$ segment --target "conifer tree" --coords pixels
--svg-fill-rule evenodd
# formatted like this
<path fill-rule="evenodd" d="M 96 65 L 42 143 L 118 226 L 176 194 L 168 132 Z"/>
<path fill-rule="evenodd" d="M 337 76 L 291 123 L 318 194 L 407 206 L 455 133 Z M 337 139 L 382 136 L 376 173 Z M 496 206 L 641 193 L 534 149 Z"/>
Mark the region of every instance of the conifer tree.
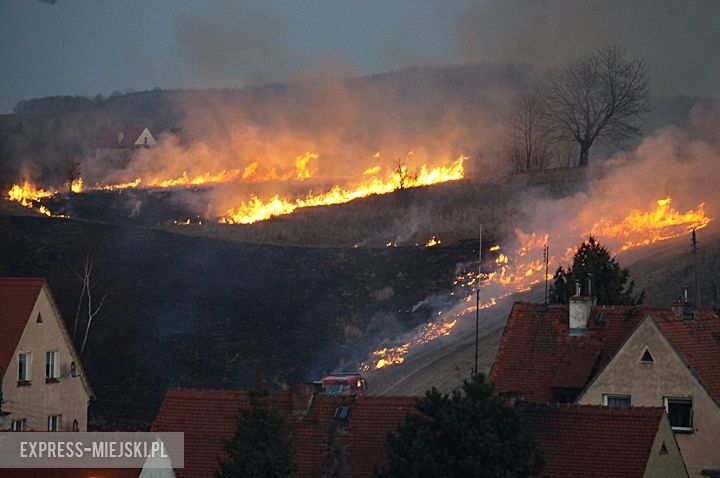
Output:
<path fill-rule="evenodd" d="M 376 469 L 375 478 L 391 478 L 478 477 L 482 478 L 499 477 L 524 477 L 540 473 L 544 461 L 537 451 L 531 437 L 523 431 L 520 414 L 502 398 L 495 395 L 492 386 L 486 383 L 482 374 L 477 374 L 469 381 L 464 381 L 461 392 L 457 390 L 450 394 L 442 394 L 433 387 L 417 404 L 418 413 L 410 413 L 395 433 L 388 434 L 387 445 L 389 450 L 388 463 L 384 469 Z"/>
<path fill-rule="evenodd" d="M 585 289 L 589 281 L 591 285 L 591 294 L 596 297 L 599 304 L 612 305 L 626 305 L 642 303 L 644 293 L 636 301 L 632 295 L 634 287 L 634 281 L 629 281 L 630 273 L 627 268 L 622 268 L 606 247 L 602 246 L 595 237 L 589 236 L 588 240 L 579 245 L 574 255 L 572 265 L 566 270 L 561 266 L 556 270 L 550 292 L 550 302 L 559 303 L 568 303 L 570 297 L 576 294 L 576 281 Z"/>
<path fill-rule="evenodd" d="M 254 389 L 249 392 L 250 398 L 250 409 L 240 409 L 236 420 L 234 435 L 224 444 L 227 455 L 219 460 L 219 465 L 216 478 L 252 478 L 256 477 L 271 478 L 281 478 L 294 476 L 295 471 L 294 452 L 291 440 L 285 427 L 284 420 L 268 406 L 269 395 L 261 380 L 258 380 Z"/>

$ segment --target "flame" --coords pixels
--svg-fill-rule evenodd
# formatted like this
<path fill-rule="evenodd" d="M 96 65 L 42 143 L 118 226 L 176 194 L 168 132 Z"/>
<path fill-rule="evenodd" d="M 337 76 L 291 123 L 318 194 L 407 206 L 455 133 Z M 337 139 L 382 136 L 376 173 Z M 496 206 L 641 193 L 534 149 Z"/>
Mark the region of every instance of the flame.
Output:
<path fill-rule="evenodd" d="M 492 261 L 493 270 L 480 274 L 476 271 L 468 271 L 458 274 L 453 281 L 453 287 L 449 294 L 454 302 L 444 314 L 442 310 L 438 312 L 436 319 L 423 325 L 410 339 L 395 347 L 384 347 L 373 352 L 366 362 L 361 363 L 360 368 L 365 371 L 375 370 L 404 362 L 407 354 L 414 347 L 431 342 L 449 334 L 462 318 L 474 315 L 477 309 L 476 294 L 480 294 L 480 310 L 492 308 L 502 299 L 514 293 L 525 291 L 542 281 L 552 279 L 552 273 L 545 274 L 545 245 L 549 244 L 550 235 L 516 231 L 518 244 L 514 250 L 502 253 L 499 243 L 489 248 L 494 254 Z M 603 216 L 585 236 L 593 234 L 609 244 L 616 244 L 620 251 L 643 246 L 689 233 L 693 229 L 700 229 L 707 226 L 713 219 L 705 214 L 703 202 L 695 209 L 682 213 L 671 207 L 672 197 L 666 197 L 655 201 L 657 207 L 648 211 L 632 210 L 615 223 Z M 552 264 L 547 270 L 553 270 L 560 262 L 569 263 L 575 252 L 575 247 L 555 247 L 562 252 L 562 256 L 548 256 L 548 263 Z M 561 244 L 563 238 L 554 238 Z"/>
<path fill-rule="evenodd" d="M 381 171 L 381 167 L 379 166 L 374 166 L 365 170 L 362 174 L 365 175 L 374 175 Z"/>
<path fill-rule="evenodd" d="M 78 177 L 80 178 L 74 179 L 71 183 L 71 191 L 74 193 L 80 193 L 83 191 L 84 185 L 82 177 Z"/>
<path fill-rule="evenodd" d="M 426 247 L 432 247 L 441 244 L 441 240 L 437 238 L 435 237 L 437 236 L 433 236 L 425 243 Z"/>
<path fill-rule="evenodd" d="M 412 178 L 403 178 L 401 172 L 393 172 L 388 180 L 382 180 L 376 177 L 353 188 L 345 188 L 335 185 L 328 192 L 320 194 L 311 194 L 303 198 L 293 200 L 276 195 L 267 200 L 263 200 L 254 195 L 248 200 L 229 210 L 225 216 L 220 219 L 220 223 L 237 224 L 249 224 L 268 219 L 272 217 L 289 214 L 300 208 L 341 204 L 372 195 L 389 193 L 400 188 L 401 183 L 405 188 L 431 185 L 443 182 L 462 179 L 464 175 L 463 164 L 466 156 L 461 156 L 449 166 L 442 166 L 430 169 L 426 165 L 422 165 L 416 176 Z"/>
<path fill-rule="evenodd" d="M 33 202 L 38 201 L 44 198 L 52 197 L 54 193 L 37 187 L 25 180 L 22 184 L 14 184 L 8 192 L 7 197 L 9 200 L 18 202 L 26 207 L 33 207 Z"/>
<path fill-rule="evenodd" d="M 603 216 L 592 228 L 592 233 L 598 236 L 615 239 L 622 241 L 620 250 L 624 251 L 633 247 L 647 245 L 689 233 L 693 229 L 701 229 L 707 226 L 712 219 L 705 214 L 704 203 L 699 204 L 696 209 L 681 213 L 671 206 L 672 198 L 668 196 L 656 201 L 657 207 L 651 211 L 641 211 L 634 208 L 621 222 L 615 223 Z"/>

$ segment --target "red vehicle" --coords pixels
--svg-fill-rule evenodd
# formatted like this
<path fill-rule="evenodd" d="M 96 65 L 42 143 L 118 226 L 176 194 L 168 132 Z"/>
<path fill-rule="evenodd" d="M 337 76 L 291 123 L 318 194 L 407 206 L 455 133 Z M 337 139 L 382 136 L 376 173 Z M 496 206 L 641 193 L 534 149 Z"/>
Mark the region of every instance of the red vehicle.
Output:
<path fill-rule="evenodd" d="M 367 389 L 367 383 L 360 373 L 355 372 L 353 373 L 336 373 L 327 376 L 321 379 L 322 393 L 332 395 L 362 395 L 366 393 Z"/>

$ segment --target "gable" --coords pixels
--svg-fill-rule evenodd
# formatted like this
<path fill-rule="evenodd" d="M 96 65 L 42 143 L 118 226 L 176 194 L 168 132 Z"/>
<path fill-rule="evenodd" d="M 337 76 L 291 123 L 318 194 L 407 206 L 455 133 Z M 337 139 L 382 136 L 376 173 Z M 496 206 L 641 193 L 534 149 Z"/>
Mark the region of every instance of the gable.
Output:
<path fill-rule="evenodd" d="M 14 355 L 23 332 L 30 320 L 41 290 L 46 283 L 44 279 L 38 278 L 0 278 L 0 328 L 2 332 L 0 336 L 0 369 L 7 370 Z M 32 317 L 32 321 L 36 321 L 36 317 Z"/>
<path fill-rule="evenodd" d="M 647 315 L 642 322 L 608 363 L 594 378 L 578 398 L 578 403 L 602 403 L 602 393 L 622 393 L 631 395 L 633 405 L 644 406 L 662 406 L 663 396 L 692 396 L 697 397 L 701 394 L 711 399 L 707 391 L 688 368 L 685 362 L 658 327 L 653 317 Z M 653 362 L 642 361 L 646 350 L 653 356 Z"/>
<path fill-rule="evenodd" d="M 641 319 L 638 309 L 630 307 L 597 307 L 592 310 L 585 335 L 579 336 L 570 335 L 568 306 L 564 305 L 552 305 L 515 303 L 504 330 L 499 349 L 490 374 L 490 379 L 498 393 L 512 394 L 523 400 L 539 402 L 555 401 L 559 390 L 573 390 L 572 399 L 588 382 L 612 357 Z"/>
<path fill-rule="evenodd" d="M 95 397 L 85 374 L 79 357 L 73 345 L 72 340 L 45 279 L 41 278 L 0 278 L 0 322 L 3 332 L 0 336 L 0 350 L 7 362 L 2 364 L 2 370 L 11 369 L 20 348 L 43 350 L 62 349 L 74 363 L 84 388 L 90 398 Z M 36 357 L 35 360 L 44 360 L 44 357 Z M 42 321 L 38 322 L 38 316 L 42 316 Z"/>

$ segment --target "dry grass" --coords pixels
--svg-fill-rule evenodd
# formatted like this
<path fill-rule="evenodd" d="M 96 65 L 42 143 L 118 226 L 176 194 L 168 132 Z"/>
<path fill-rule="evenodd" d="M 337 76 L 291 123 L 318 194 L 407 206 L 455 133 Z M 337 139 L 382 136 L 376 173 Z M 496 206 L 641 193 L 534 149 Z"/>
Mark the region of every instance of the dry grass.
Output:
<path fill-rule="evenodd" d="M 521 206 L 521 198 L 532 191 L 554 196 L 563 196 L 582 188 L 585 183 L 585 171 L 577 169 L 558 169 L 484 179 L 475 178 L 441 185 L 399 191 L 386 195 L 369 197 L 341 205 L 309 208 L 297 211 L 292 214 L 249 225 L 204 224 L 200 226 L 167 226 L 171 231 L 185 234 L 206 236 L 226 240 L 273 244 L 310 246 L 381 247 L 391 242 L 401 245 L 423 244 L 434 235 L 446 243 L 477 238 L 480 223 L 488 240 L 498 239 L 511 232 L 525 219 Z"/>

